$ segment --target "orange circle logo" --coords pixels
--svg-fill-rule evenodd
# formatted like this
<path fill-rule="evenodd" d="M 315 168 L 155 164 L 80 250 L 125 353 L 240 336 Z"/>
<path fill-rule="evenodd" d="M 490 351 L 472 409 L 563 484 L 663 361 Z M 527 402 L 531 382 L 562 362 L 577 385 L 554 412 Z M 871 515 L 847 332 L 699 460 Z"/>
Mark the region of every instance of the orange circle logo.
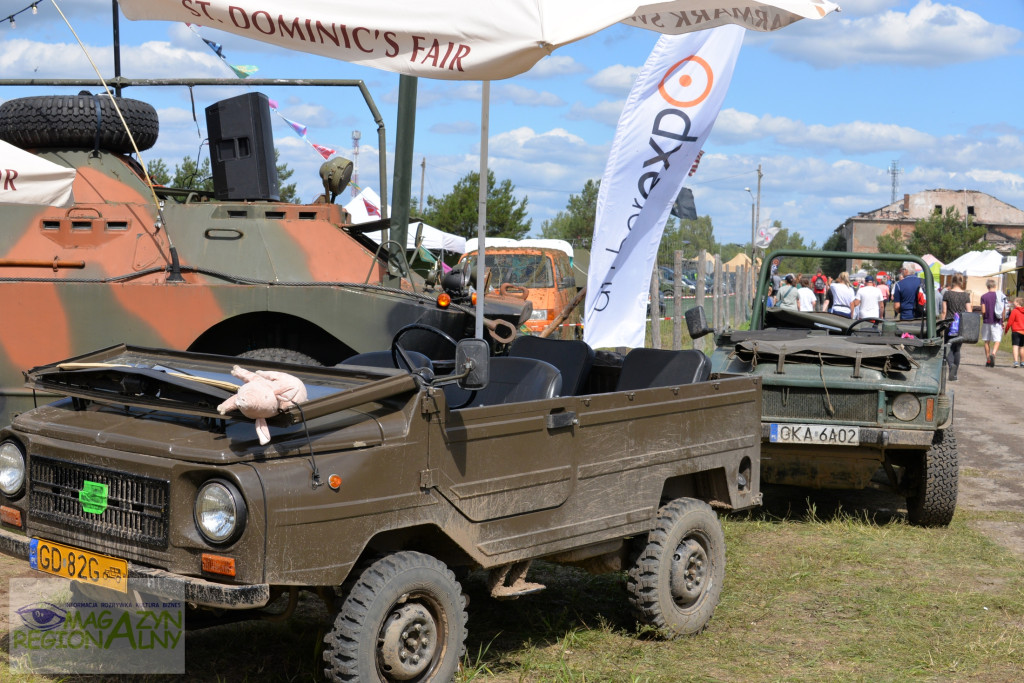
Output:
<path fill-rule="evenodd" d="M 674 64 L 665 74 L 658 87 L 659 92 L 666 101 L 676 106 L 684 108 L 694 106 L 701 103 L 711 91 L 713 84 L 713 71 L 711 67 L 705 60 L 698 56 L 693 55 Z M 679 100 L 672 97 L 666 89 L 666 84 L 676 71 L 688 62 L 692 62 L 700 66 L 706 75 L 707 82 L 705 88 L 694 100 Z M 684 89 L 690 88 L 694 83 L 693 77 L 687 74 L 682 74 L 678 79 L 678 84 Z"/>

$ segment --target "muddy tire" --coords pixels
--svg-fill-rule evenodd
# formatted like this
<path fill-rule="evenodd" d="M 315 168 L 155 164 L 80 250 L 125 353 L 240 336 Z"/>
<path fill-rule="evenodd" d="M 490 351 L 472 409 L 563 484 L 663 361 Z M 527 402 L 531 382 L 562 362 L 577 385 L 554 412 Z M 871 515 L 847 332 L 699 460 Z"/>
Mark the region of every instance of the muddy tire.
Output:
<path fill-rule="evenodd" d="M 908 520 L 913 524 L 926 527 L 941 527 L 948 526 L 952 519 L 955 511 L 958 492 L 958 450 L 954 431 L 950 429 L 936 431 L 931 448 L 914 464 L 908 467 L 909 487 L 907 497 Z"/>
<path fill-rule="evenodd" d="M 264 347 L 244 352 L 238 355 L 239 358 L 303 365 L 321 366 L 322 364 L 312 357 L 301 352 L 290 349 L 277 347 Z"/>
<path fill-rule="evenodd" d="M 135 149 L 109 96 L 103 95 L 61 95 L 57 96 L 37 96 L 13 99 L 0 104 L 0 138 L 16 146 L 27 149 L 42 148 L 77 148 L 92 149 L 96 143 L 97 127 L 99 133 L 98 148 L 117 153 L 133 153 Z M 155 109 L 147 103 L 127 98 L 115 98 L 140 152 L 149 149 L 156 143 L 159 130 L 159 120 Z M 101 114 L 97 120 L 97 102 Z"/>
<path fill-rule="evenodd" d="M 680 497 L 668 503 L 659 510 L 655 528 L 650 531 L 647 542 L 629 572 L 626 587 L 635 616 L 642 623 L 655 627 L 663 637 L 670 638 L 699 633 L 705 629 L 720 599 L 725 569 L 725 538 L 717 516 L 705 502 Z"/>
<path fill-rule="evenodd" d="M 467 614 L 465 598 L 453 573 L 439 560 L 418 552 L 404 551 L 388 555 L 372 563 L 361 573 L 345 596 L 331 630 L 324 638 L 326 645 L 323 654 L 326 679 L 337 682 L 452 681 L 465 650 Z"/>

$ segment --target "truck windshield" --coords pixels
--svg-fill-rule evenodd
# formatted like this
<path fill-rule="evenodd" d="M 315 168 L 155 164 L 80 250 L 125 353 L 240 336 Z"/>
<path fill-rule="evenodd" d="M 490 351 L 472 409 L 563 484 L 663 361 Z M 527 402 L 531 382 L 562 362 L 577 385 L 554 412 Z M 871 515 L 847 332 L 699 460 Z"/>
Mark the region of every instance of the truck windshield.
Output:
<path fill-rule="evenodd" d="M 551 261 L 548 257 L 542 254 L 506 253 L 493 253 L 487 252 L 485 256 L 485 266 L 490 272 L 490 287 L 497 287 L 503 284 L 511 284 L 531 288 L 550 288 L 554 286 L 554 279 Z M 475 273 L 477 256 L 473 255 L 467 259 L 470 267 L 469 272 Z"/>

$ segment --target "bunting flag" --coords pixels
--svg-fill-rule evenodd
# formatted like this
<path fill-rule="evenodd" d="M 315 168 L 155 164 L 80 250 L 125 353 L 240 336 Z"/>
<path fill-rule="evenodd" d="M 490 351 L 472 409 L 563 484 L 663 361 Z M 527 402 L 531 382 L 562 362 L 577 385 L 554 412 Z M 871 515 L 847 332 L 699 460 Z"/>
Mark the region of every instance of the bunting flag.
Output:
<path fill-rule="evenodd" d="M 246 78 L 259 70 L 256 66 L 248 65 L 235 65 L 227 64 L 237 76 L 242 79 Z"/>
<path fill-rule="evenodd" d="M 203 38 L 201 38 L 206 45 L 219 57 L 222 59 L 225 59 L 223 52 L 223 46 L 220 44 L 210 40 Z"/>
<path fill-rule="evenodd" d="M 337 151 L 333 149 L 314 143 L 310 141 L 309 144 L 317 151 L 321 154 L 325 160 L 329 159 L 333 155 L 337 154 Z"/>
<path fill-rule="evenodd" d="M 367 200 L 368 199 L 363 198 L 364 206 L 368 215 L 372 216 L 381 217 L 379 208 Z"/>
<path fill-rule="evenodd" d="M 301 137 L 305 137 L 308 129 L 305 125 L 291 120 L 279 114 L 284 121 Z"/>

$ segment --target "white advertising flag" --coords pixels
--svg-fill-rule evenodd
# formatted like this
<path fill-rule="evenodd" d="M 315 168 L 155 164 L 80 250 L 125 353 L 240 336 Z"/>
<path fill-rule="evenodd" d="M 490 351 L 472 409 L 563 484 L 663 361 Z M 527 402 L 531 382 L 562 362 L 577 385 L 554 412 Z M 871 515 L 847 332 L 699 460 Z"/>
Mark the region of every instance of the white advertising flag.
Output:
<path fill-rule="evenodd" d="M 585 311 L 585 339 L 592 347 L 643 347 L 645 334 L 645 316 L 651 273 L 669 211 L 710 131 L 725 99 L 745 29 L 731 25 L 700 32 L 661 38 L 639 74 L 621 114 L 599 192 Z"/>

